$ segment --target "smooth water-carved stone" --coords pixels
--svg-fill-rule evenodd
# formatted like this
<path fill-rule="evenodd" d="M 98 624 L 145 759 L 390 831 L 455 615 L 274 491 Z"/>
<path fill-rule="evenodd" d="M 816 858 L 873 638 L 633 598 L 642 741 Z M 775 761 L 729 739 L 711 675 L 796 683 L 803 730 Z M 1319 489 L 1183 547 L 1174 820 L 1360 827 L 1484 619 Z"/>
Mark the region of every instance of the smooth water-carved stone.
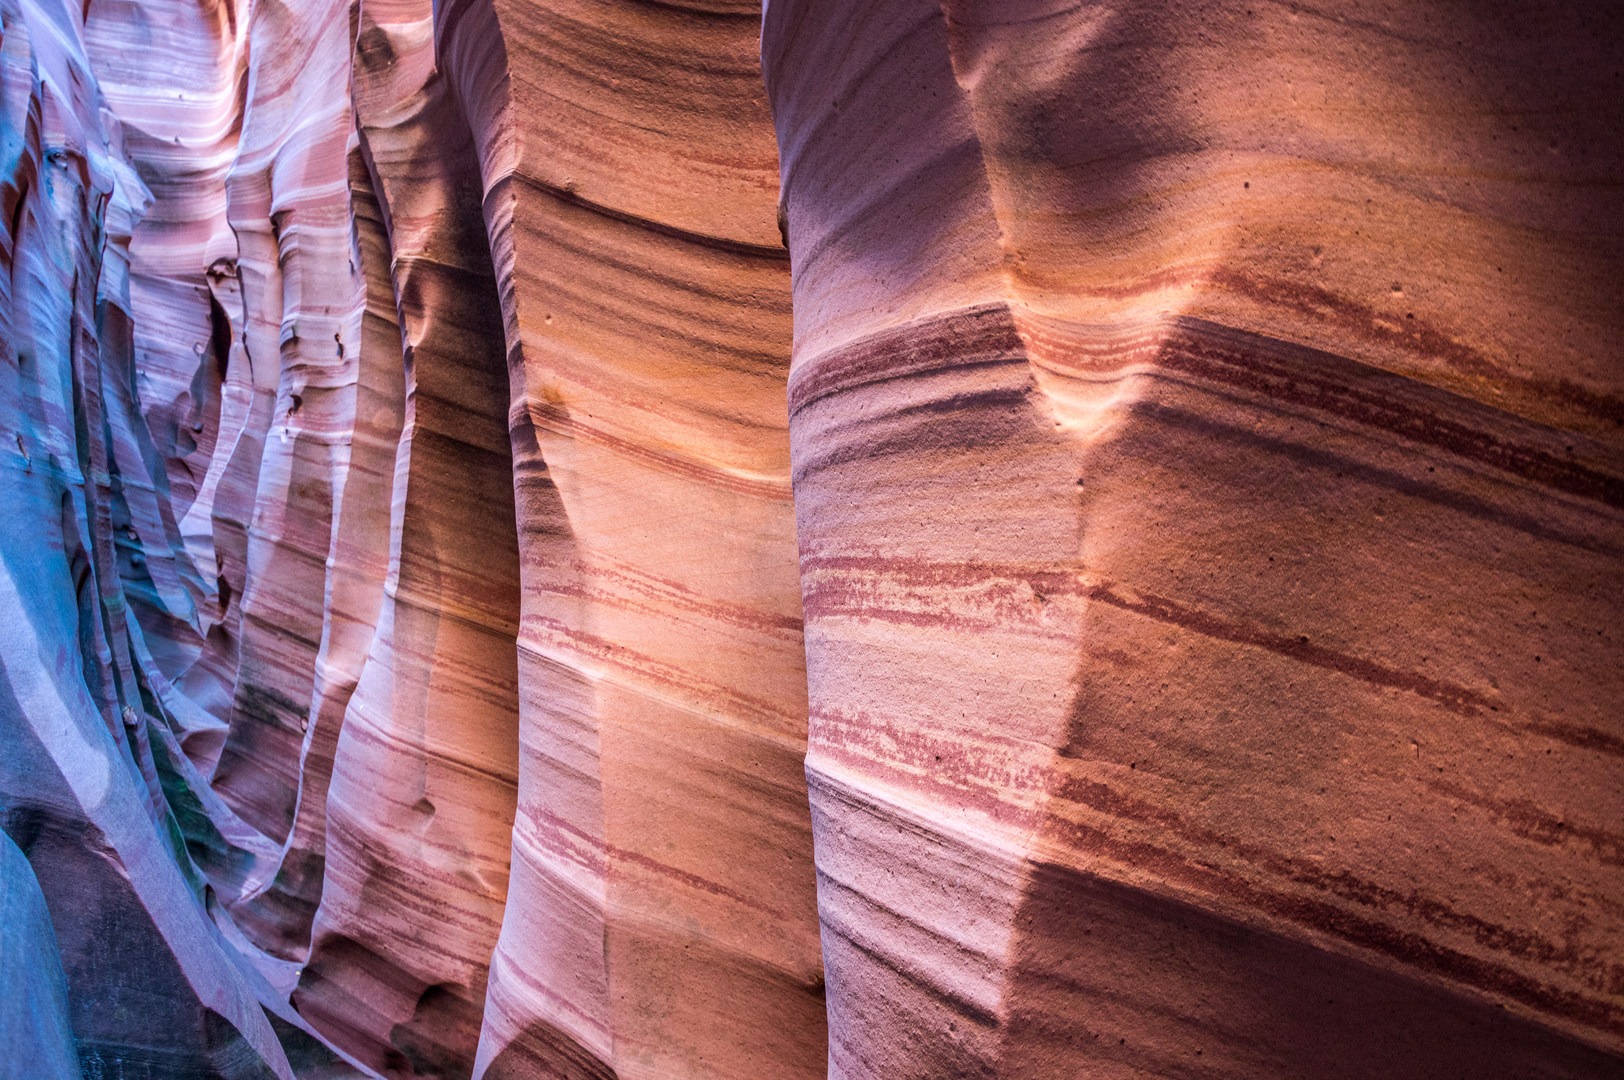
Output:
<path fill-rule="evenodd" d="M 1612 613 L 1624 603 L 1619 276 L 1618 16 L 1595 5 L 1091 6 L 1036 0 L 619 3 L 603 0 L 0 1 L 0 500 L 12 527 L 0 531 L 0 907 L 7 910 L 0 1073 L 165 1077 L 718 1078 L 1615 1076 L 1624 1057 L 1619 669 Z"/>

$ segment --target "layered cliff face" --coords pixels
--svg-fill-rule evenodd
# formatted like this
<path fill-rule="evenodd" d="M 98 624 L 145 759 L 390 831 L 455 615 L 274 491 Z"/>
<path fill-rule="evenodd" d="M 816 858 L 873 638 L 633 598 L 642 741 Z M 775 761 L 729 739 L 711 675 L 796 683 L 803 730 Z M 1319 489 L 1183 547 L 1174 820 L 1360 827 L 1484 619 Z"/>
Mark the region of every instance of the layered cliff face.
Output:
<path fill-rule="evenodd" d="M 1 1 L 0 484 L 5 749 L 0 751 L 2 1076 L 728 1078 L 1614 1076 L 1624 1064 L 1624 675 L 1614 615 L 1624 604 L 1624 388 L 1617 17 L 1577 5 L 1097 6 L 1030 0 L 642 3 L 606 0 Z"/>
<path fill-rule="evenodd" d="M 764 36 L 795 270 L 796 353 L 789 388 L 811 702 L 809 769 L 830 1002 L 831 1073 L 852 1077 L 976 1075 L 1586 1075 L 1609 1070 L 1588 1042 L 1617 1046 L 1621 1013 L 1620 864 L 1620 481 L 1619 248 L 1618 139 L 1610 121 L 1580 105 L 1608 94 L 1610 27 L 1580 12 L 1497 12 L 1477 4 L 1315 10 L 1236 5 L 1182 16 L 1045 3 L 906 3 L 859 11 L 772 0 Z"/>

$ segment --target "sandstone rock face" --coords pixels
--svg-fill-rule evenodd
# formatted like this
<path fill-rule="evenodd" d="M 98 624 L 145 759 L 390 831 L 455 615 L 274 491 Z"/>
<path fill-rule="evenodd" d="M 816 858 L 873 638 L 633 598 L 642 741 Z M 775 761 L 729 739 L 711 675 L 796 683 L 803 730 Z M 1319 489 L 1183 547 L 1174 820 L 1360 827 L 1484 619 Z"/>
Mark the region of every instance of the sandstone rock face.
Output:
<path fill-rule="evenodd" d="M 0 501 L 14 521 L 1 535 L 0 1076 L 565 1078 L 1608 1077 L 1624 1070 L 1624 689 L 1615 613 L 1624 607 L 1624 211 L 1617 16 L 1581 5 L 1078 5 L 1039 0 L 890 1 L 366 0 L 0 0 Z"/>
<path fill-rule="evenodd" d="M 8 741 L 0 760 L 0 814 L 10 840 L 26 854 L 50 914 L 56 948 L 44 941 L 16 860 L 5 861 L 8 931 L 25 939 L 4 957 L 9 991 L 26 964 L 41 983 L 5 997 L 8 1033 L 25 1032 L 21 1045 L 7 1040 L 7 1067 L 61 1068 L 63 1029 L 49 969 L 54 951 L 66 979 L 66 1016 L 83 1070 L 92 1075 L 290 1077 L 291 1068 L 260 1002 L 268 992 L 208 915 L 217 894 L 189 853 L 185 832 L 203 849 L 224 850 L 243 832 L 181 747 L 181 736 L 198 725 L 175 697 L 139 608 L 160 607 L 171 625 L 201 637 L 205 621 L 198 571 L 187 555 L 164 465 L 140 411 L 130 283 L 130 234 L 152 197 L 126 156 L 118 118 L 104 108 L 87 56 L 81 11 L 49 1 L 0 7 L 0 83 L 3 87 L 5 288 L 0 301 L 0 423 L 5 430 L 0 499 L 10 518 L 0 550 L 0 609 L 6 614 L 2 708 Z M 19 1023 L 14 1009 L 37 1014 Z"/>
<path fill-rule="evenodd" d="M 789 387 L 811 694 L 810 776 L 830 1003 L 831 1073 L 851 1077 L 974 1075 L 1582 1075 L 1604 1067 L 1592 1043 L 1617 1046 L 1620 1019 L 1617 826 L 1624 803 L 1619 760 L 1620 410 L 1617 280 L 1619 207 L 1570 196 L 1571 185 L 1616 182 L 1618 140 L 1581 104 L 1603 93 L 1599 70 L 1558 57 L 1599 28 L 1554 10 L 1522 30 L 1479 5 L 1330 12 L 1222 5 L 1181 19 L 1045 3 L 834 5 L 772 0 L 763 33 L 795 266 L 796 354 Z M 1562 72 L 1531 97 L 1519 73 Z"/>
<path fill-rule="evenodd" d="M 771 123 L 755 56 L 758 24 L 752 9 L 709 11 L 604 3 L 496 3 L 441 7 L 439 49 L 478 145 L 486 219 L 506 323 L 521 558 L 519 802 L 513 837 L 514 885 L 494 960 L 478 1069 L 485 1075 L 792 1077 L 822 1074 L 825 1056 L 824 1003 L 803 764 L 806 703 L 784 399 L 790 328 L 788 267 L 775 225 L 776 169 Z M 494 59 L 488 44 L 499 33 L 508 47 Z"/>

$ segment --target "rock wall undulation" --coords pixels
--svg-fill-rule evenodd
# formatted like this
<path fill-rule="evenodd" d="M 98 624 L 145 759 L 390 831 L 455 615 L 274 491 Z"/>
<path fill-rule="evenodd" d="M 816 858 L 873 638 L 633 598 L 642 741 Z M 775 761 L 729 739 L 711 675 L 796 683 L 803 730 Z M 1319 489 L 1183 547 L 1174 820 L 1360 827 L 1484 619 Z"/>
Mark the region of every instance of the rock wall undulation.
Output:
<path fill-rule="evenodd" d="M 0 828 L 2 1076 L 735 1078 L 1612 1076 L 1624 1067 L 1624 675 L 1614 615 L 1624 604 L 1624 250 L 1617 16 L 1581 5 L 1082 5 L 1051 0 L 633 2 L 629 0 L 0 0 L 0 499 L 15 523 L 0 535 Z"/>
<path fill-rule="evenodd" d="M 832 1074 L 880 1078 L 962 1075 L 1590 1075 L 1621 1030 L 1619 667 L 1621 544 L 1619 302 L 1620 204 L 1590 197 L 1617 183 L 1618 137 L 1594 110 L 1612 76 L 1586 45 L 1618 30 L 1575 8 L 1529 14 L 1468 3 L 1340 10 L 1218 4 L 1182 15 L 1043 2 L 850 5 L 771 0 L 763 34 L 794 264 L 795 353 L 789 389 L 811 700 L 809 768 L 830 1007 Z"/>

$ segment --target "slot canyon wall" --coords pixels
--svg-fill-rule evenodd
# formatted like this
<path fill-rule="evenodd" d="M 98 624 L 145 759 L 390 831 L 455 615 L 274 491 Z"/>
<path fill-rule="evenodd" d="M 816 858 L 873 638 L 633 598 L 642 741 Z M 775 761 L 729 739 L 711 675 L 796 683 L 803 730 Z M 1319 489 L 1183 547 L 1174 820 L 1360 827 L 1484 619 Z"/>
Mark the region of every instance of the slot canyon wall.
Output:
<path fill-rule="evenodd" d="M 0 821 L 0 1078 L 925 1079 L 972 1077 L 1611 1077 L 1624 1073 L 1624 245 L 1624 19 L 1604 5 L 1384 0 L 1121 5 L 1023 0 L 0 0 Z"/>

